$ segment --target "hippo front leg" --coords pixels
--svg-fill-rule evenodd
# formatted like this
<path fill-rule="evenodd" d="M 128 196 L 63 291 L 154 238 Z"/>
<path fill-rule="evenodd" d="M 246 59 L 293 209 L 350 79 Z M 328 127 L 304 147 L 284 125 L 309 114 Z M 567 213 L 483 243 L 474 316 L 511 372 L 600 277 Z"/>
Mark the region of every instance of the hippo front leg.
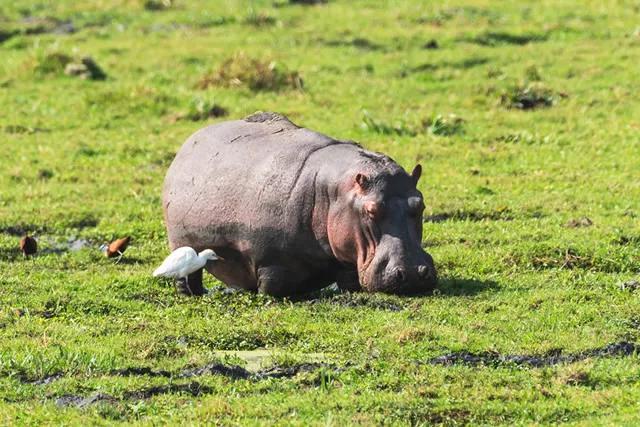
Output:
<path fill-rule="evenodd" d="M 182 295 L 189 296 L 201 296 L 205 294 L 205 289 L 202 282 L 203 280 L 203 270 L 201 269 L 189 275 L 187 278 L 179 279 L 176 284 L 176 288 L 178 293 Z"/>

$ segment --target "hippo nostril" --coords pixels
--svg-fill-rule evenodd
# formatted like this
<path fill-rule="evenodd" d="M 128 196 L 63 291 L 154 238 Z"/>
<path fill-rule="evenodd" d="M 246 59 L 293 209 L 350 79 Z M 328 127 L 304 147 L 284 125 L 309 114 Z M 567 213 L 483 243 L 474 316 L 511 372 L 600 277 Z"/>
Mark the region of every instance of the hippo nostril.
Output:
<path fill-rule="evenodd" d="M 417 269 L 418 274 L 421 278 L 425 278 L 428 276 L 429 272 L 428 267 L 424 265 L 420 265 Z"/>
<path fill-rule="evenodd" d="M 405 282 L 407 277 L 405 271 L 401 268 L 395 268 L 394 271 L 395 276 L 398 282 Z"/>

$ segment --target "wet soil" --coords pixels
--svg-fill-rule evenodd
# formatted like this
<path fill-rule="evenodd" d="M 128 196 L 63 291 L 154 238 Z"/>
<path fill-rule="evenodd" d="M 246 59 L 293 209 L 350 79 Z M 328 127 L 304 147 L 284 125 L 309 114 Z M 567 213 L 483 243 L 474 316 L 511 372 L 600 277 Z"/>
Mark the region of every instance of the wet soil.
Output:
<path fill-rule="evenodd" d="M 592 358 L 605 358 L 630 356 L 636 354 L 640 348 L 638 344 L 622 341 L 606 345 L 602 347 L 591 349 L 576 353 L 563 353 L 561 349 L 553 350 L 541 355 L 513 354 L 502 354 L 495 352 L 484 352 L 478 353 L 464 352 L 456 352 L 447 354 L 430 359 L 428 363 L 439 365 L 456 365 L 500 367 L 505 366 L 532 367 L 537 368 L 572 363 Z"/>

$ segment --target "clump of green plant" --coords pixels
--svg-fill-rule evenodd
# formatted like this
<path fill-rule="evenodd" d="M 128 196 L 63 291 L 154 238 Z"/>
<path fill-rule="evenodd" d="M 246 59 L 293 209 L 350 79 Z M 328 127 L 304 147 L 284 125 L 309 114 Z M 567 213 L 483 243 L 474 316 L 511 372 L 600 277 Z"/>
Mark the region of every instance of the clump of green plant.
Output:
<path fill-rule="evenodd" d="M 270 15 L 265 12 L 257 12 L 253 9 L 251 9 L 245 18 L 243 22 L 248 25 L 251 25 L 257 27 L 262 27 L 275 25 L 277 23 L 277 19 Z"/>
<path fill-rule="evenodd" d="M 36 57 L 33 67 L 34 73 L 38 75 L 45 75 L 64 74 L 92 80 L 103 80 L 107 77 L 106 74 L 92 58 L 87 56 L 75 58 L 64 53 L 58 52 L 49 52 L 51 53 L 41 54 Z"/>
<path fill-rule="evenodd" d="M 534 65 L 530 65 L 525 71 L 525 78 L 529 81 L 542 81 L 542 76 L 540 71 L 539 68 Z"/>
<path fill-rule="evenodd" d="M 198 121 L 225 116 L 228 114 L 228 110 L 213 101 L 214 100 L 200 98 L 196 98 L 191 103 L 188 111 L 184 117 L 185 118 L 192 121 Z"/>
<path fill-rule="evenodd" d="M 556 97 L 553 91 L 542 83 L 536 82 L 528 82 L 515 85 L 509 88 L 501 94 L 500 104 L 508 108 L 512 108 L 524 110 L 530 110 L 540 108 L 551 107 L 556 101 Z"/>
<path fill-rule="evenodd" d="M 90 57 L 83 57 L 78 61 L 74 61 L 69 63 L 65 66 L 64 73 L 70 76 L 75 76 L 83 79 L 92 80 L 104 80 L 107 76 L 100 66 Z"/>
<path fill-rule="evenodd" d="M 375 133 L 386 135 L 396 135 L 400 136 L 407 135 L 414 136 L 418 133 L 404 122 L 390 124 L 380 119 L 374 118 L 368 111 L 364 110 L 362 120 L 362 128 Z"/>
<path fill-rule="evenodd" d="M 249 57 L 243 54 L 235 54 L 221 64 L 217 70 L 212 73 L 203 76 L 197 84 L 197 88 L 204 89 L 217 86 L 228 87 L 245 86 L 255 91 L 275 91 L 287 88 L 298 89 L 303 89 L 303 81 L 300 75 L 297 71 L 292 71 L 274 61 L 267 61 Z"/>
<path fill-rule="evenodd" d="M 444 116 L 439 114 L 431 118 L 426 119 L 423 123 L 423 126 L 426 131 L 434 135 L 443 136 L 449 136 L 463 133 L 465 120 L 455 114 L 451 114 Z"/>
<path fill-rule="evenodd" d="M 39 55 L 35 58 L 34 73 L 42 75 L 55 74 L 62 74 L 64 71 L 66 66 L 73 61 L 72 57 L 66 54 L 59 52 L 53 52 Z"/>

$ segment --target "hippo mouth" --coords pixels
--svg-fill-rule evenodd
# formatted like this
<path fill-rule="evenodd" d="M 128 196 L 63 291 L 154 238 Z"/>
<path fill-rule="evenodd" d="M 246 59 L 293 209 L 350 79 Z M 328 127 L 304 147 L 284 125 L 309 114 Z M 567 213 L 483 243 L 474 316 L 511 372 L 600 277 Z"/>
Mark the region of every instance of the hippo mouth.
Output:
<path fill-rule="evenodd" d="M 361 288 L 368 292 L 379 292 L 395 294 L 412 294 L 429 292 L 433 290 L 437 282 L 437 272 L 432 257 L 421 249 L 412 257 L 393 251 L 386 251 L 382 250 L 385 246 L 383 241 L 375 253 L 368 257 L 358 268 L 358 275 Z"/>

